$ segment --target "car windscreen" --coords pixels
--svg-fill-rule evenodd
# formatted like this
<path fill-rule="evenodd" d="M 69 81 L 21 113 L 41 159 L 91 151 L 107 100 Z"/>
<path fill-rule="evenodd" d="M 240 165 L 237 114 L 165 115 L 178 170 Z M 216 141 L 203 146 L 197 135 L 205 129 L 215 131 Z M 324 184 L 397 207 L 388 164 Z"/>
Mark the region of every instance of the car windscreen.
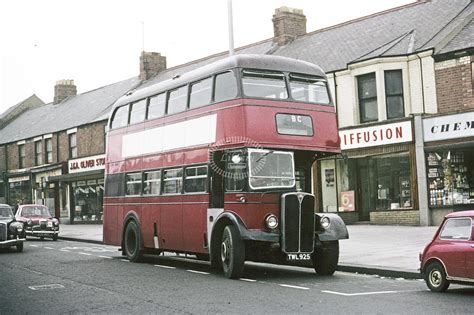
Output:
<path fill-rule="evenodd" d="M 11 208 L 7 207 L 0 207 L 0 218 L 9 218 L 13 217 L 13 214 Z"/>
<path fill-rule="evenodd" d="M 36 217 L 51 217 L 51 215 L 47 207 L 43 206 L 26 206 L 22 208 L 22 210 L 21 215 L 25 217 L 35 216 Z"/>

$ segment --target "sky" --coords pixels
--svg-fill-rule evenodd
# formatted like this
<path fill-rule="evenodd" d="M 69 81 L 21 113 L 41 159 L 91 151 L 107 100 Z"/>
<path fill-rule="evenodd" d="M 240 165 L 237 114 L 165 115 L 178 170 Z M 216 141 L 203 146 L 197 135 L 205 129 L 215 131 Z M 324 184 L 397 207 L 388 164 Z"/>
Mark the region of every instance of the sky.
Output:
<path fill-rule="evenodd" d="M 79 94 L 139 75 L 139 57 L 142 51 L 158 52 L 167 57 L 168 68 L 228 50 L 228 0 L 8 0 L 0 2 L 0 114 L 34 94 L 47 103 L 52 102 L 56 80 L 73 79 Z M 326 27 L 416 1 L 414 0 L 232 0 L 234 44 L 236 48 L 273 37 L 272 17 L 276 8 L 283 6 L 302 9 L 307 19 L 307 33 Z"/>

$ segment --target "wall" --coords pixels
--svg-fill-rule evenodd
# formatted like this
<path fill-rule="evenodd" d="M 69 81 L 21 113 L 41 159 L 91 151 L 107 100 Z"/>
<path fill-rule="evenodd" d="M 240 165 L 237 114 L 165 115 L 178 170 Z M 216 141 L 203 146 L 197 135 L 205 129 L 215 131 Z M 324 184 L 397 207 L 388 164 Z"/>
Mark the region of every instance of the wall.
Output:
<path fill-rule="evenodd" d="M 413 226 L 420 226 L 420 216 L 419 211 L 413 210 L 415 211 L 399 211 L 391 210 L 389 211 L 376 211 L 370 213 L 370 222 L 374 224 L 381 225 L 392 225 Z"/>
<path fill-rule="evenodd" d="M 457 112 L 469 109 L 474 109 L 473 85 L 472 78 L 472 68 L 471 64 L 474 60 L 474 56 L 465 56 L 459 58 L 442 61 L 435 64 L 435 70 L 437 94 L 439 109 L 439 113 L 450 113 Z"/>

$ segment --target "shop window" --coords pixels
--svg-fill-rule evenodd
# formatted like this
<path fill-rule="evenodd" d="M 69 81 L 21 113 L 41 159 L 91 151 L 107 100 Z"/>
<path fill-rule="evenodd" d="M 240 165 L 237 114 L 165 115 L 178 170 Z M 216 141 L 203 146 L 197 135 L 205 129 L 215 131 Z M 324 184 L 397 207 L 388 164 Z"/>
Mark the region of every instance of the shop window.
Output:
<path fill-rule="evenodd" d="M 404 117 L 404 110 L 403 89 L 402 70 L 391 70 L 384 72 L 385 85 L 386 103 L 387 115 L 387 119 L 398 118 Z"/>
<path fill-rule="evenodd" d="M 135 196 L 141 194 L 142 180 L 142 174 L 140 173 L 131 173 L 126 175 L 126 195 L 131 195 Z"/>
<path fill-rule="evenodd" d="M 143 194 L 148 195 L 159 195 L 161 191 L 161 171 L 160 170 L 156 171 L 144 172 L 144 183 Z"/>
<path fill-rule="evenodd" d="M 185 170 L 185 192 L 188 193 L 206 192 L 207 188 L 207 166 L 199 166 L 195 167 L 187 167 Z"/>
<path fill-rule="evenodd" d="M 168 99 L 168 105 L 167 112 L 168 114 L 172 114 L 182 112 L 186 110 L 187 102 L 187 86 L 183 86 L 170 91 L 169 90 Z"/>
<path fill-rule="evenodd" d="M 237 86 L 237 80 L 233 71 L 229 71 L 224 73 L 216 75 L 215 80 L 215 84 L 214 101 L 219 102 L 236 98 L 238 93 Z"/>
<path fill-rule="evenodd" d="M 147 119 L 151 119 L 160 117 L 164 116 L 165 112 L 166 104 L 166 93 L 162 93 L 162 94 L 157 95 L 150 98 L 149 101 Z"/>
<path fill-rule="evenodd" d="M 35 165 L 42 165 L 43 163 L 43 155 L 42 146 L 42 142 L 40 139 L 39 141 L 35 141 Z"/>
<path fill-rule="evenodd" d="M 376 80 L 375 73 L 371 73 L 363 75 L 357 77 L 358 93 L 359 104 L 360 114 L 360 119 L 361 123 L 364 123 L 378 120 L 377 96 L 376 85 Z"/>
<path fill-rule="evenodd" d="M 45 143 L 46 153 L 45 158 L 46 156 L 46 163 L 52 163 L 53 161 L 53 156 L 52 139 L 50 138 L 46 139 L 45 138 Z"/>
<path fill-rule="evenodd" d="M 72 182 L 72 186 L 74 194 L 74 212 L 73 221 L 81 221 L 96 222 L 102 220 L 103 208 L 104 184 L 104 180 L 102 179 L 92 180 Z M 61 197 L 65 198 L 65 194 Z M 60 206 L 64 208 L 64 205 Z"/>
<path fill-rule="evenodd" d="M 77 148 L 76 133 L 71 133 L 67 136 L 69 137 L 69 158 L 76 158 L 77 156 Z"/>
<path fill-rule="evenodd" d="M 131 105 L 130 118 L 130 124 L 134 124 L 145 120 L 147 100 L 145 99 L 136 102 Z"/>
<path fill-rule="evenodd" d="M 175 168 L 177 169 L 172 169 L 164 170 L 163 173 L 163 194 L 180 194 L 182 190 L 182 185 L 183 177 L 182 179 L 183 172 L 182 168 Z"/>
<path fill-rule="evenodd" d="M 430 207 L 452 207 L 456 206 L 469 208 L 474 202 L 474 151 L 467 150 L 465 151 L 443 150 L 429 152 L 427 155 L 427 164 L 429 192 L 429 201 Z"/>
<path fill-rule="evenodd" d="M 207 78 L 192 84 L 190 90 L 190 108 L 194 108 L 201 107 L 207 105 L 211 103 L 212 89 L 212 78 Z"/>
<path fill-rule="evenodd" d="M 21 169 L 25 167 L 25 161 L 26 157 L 25 152 L 25 146 L 23 143 L 22 145 L 18 145 L 19 155 L 19 168 Z"/>

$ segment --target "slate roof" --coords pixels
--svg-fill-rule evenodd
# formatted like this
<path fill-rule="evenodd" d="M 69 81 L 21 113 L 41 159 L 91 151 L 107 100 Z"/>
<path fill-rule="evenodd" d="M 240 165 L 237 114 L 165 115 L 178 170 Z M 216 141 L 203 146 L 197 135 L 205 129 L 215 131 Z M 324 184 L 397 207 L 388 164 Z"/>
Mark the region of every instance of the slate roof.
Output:
<path fill-rule="evenodd" d="M 473 3 L 469 0 L 434 0 L 432 1 L 422 1 L 392 9 L 306 34 L 287 45 L 277 50 L 275 54 L 304 60 L 318 64 L 327 72 L 331 72 L 346 69 L 348 64 L 376 57 L 396 56 L 434 48 L 443 38 L 452 32 L 461 23 L 467 19 L 472 19 Z M 467 47 L 473 47 L 472 32 L 470 32 L 471 39 L 461 44 Z M 305 12 L 309 20 L 312 12 Z M 464 41 L 466 37 L 462 38 L 458 42 Z"/>
<path fill-rule="evenodd" d="M 38 107 L 26 111 L 10 122 L 2 129 L 0 129 L 0 144 L 8 143 L 69 129 L 103 119 L 107 119 L 112 105 L 121 96 L 134 87 L 139 83 L 138 77 L 136 77 L 106 86 L 69 98 L 58 104 L 51 103 Z"/>

